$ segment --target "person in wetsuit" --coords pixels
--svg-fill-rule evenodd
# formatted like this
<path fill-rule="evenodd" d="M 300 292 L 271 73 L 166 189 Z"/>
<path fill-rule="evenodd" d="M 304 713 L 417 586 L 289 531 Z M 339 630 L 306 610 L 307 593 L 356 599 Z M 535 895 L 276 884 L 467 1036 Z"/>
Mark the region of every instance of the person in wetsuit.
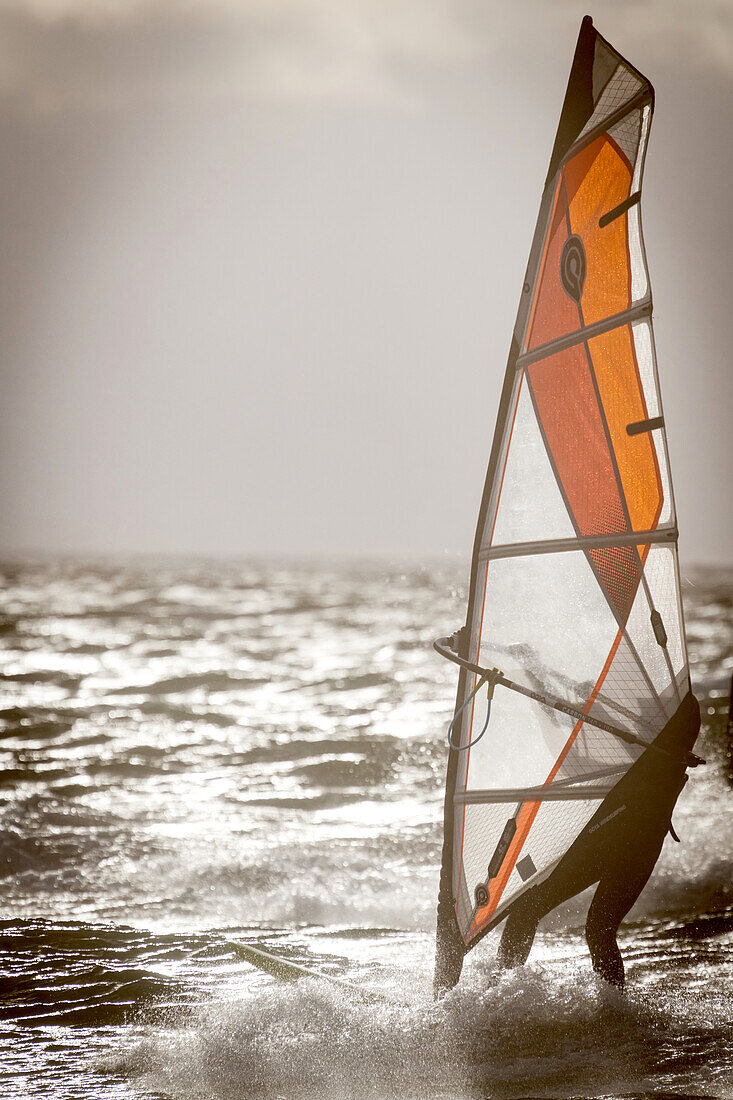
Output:
<path fill-rule="evenodd" d="M 641 893 L 655 866 L 668 830 L 676 839 L 671 823 L 672 810 L 687 779 L 686 770 L 700 726 L 700 710 L 696 698 L 689 692 L 672 718 L 652 743 L 663 752 L 646 751 L 618 782 L 548 878 L 522 895 L 509 911 L 498 953 L 499 965 L 509 968 L 526 963 L 539 921 L 553 909 L 595 883 L 599 883 L 588 911 L 585 933 L 594 970 L 609 983 L 624 989 L 624 966 L 616 938 L 619 925 Z M 436 994 L 447 991 L 459 980 L 464 947 L 444 934 L 437 947 Z"/>

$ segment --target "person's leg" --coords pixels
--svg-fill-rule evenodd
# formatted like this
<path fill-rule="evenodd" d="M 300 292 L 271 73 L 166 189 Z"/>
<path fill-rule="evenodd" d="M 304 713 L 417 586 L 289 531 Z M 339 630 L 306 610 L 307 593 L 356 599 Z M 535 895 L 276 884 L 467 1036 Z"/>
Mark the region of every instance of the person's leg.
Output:
<path fill-rule="evenodd" d="M 625 982 L 624 966 L 616 937 L 621 922 L 637 899 L 649 878 L 660 853 L 664 837 L 654 838 L 641 855 L 636 851 L 634 860 L 616 860 L 603 874 L 588 911 L 586 926 L 586 937 L 594 970 L 606 981 L 623 990 Z"/>
<path fill-rule="evenodd" d="M 539 921 L 554 908 L 587 888 L 599 879 L 600 873 L 594 860 L 578 857 L 560 864 L 544 882 L 533 888 L 520 898 L 511 909 L 506 921 L 496 959 L 501 967 L 508 968 L 524 965 L 530 953 Z"/>
<path fill-rule="evenodd" d="M 505 923 L 497 955 L 497 962 L 503 968 L 511 968 L 525 964 L 534 940 L 538 923 L 543 913 L 542 899 L 535 896 L 537 890 L 531 890 L 517 901 L 510 911 Z"/>

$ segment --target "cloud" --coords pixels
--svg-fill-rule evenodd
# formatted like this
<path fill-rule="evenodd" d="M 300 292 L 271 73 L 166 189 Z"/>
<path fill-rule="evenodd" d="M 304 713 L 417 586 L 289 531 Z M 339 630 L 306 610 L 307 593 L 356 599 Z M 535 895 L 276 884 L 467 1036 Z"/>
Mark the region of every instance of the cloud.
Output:
<path fill-rule="evenodd" d="M 55 111 L 69 109 L 106 110 L 137 103 L 179 103 L 216 98 L 238 101 L 295 101 L 310 100 L 410 102 L 425 72 L 456 69 L 504 50 L 536 52 L 539 60 L 547 46 L 579 21 L 585 5 L 579 0 L 550 5 L 544 0 L 355 0 L 92 0 L 1 0 L 0 5 L 0 96 L 6 101 L 30 110 Z M 666 64 L 707 65 L 733 78 L 733 0 L 608 0 L 596 6 L 596 19 L 606 34 L 643 44 Z"/>
<path fill-rule="evenodd" d="M 100 109 L 142 101 L 174 101 L 205 97 L 278 100 L 313 98 L 368 99 L 401 96 L 399 66 L 456 64 L 485 47 L 472 36 L 465 22 L 453 18 L 448 0 L 425 0 L 417 4 L 403 0 L 217 0 L 125 3 L 115 0 L 90 5 L 73 0 L 8 0 L 0 6 L 0 96 L 36 109 L 57 110 L 77 106 Z"/>

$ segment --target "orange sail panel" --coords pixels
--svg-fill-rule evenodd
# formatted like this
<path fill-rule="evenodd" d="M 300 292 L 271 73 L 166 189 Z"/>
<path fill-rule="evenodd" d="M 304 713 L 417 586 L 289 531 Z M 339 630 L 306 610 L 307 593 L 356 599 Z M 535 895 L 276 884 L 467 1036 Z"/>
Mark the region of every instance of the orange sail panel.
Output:
<path fill-rule="evenodd" d="M 586 344 L 579 344 L 530 366 L 528 376 L 538 418 L 552 464 L 567 507 L 580 536 L 624 534 L 630 531 L 623 492 Z M 641 570 L 634 547 L 620 546 L 613 548 L 589 549 L 588 554 L 620 620 L 625 622 L 640 580 Z"/>
<path fill-rule="evenodd" d="M 568 295 L 563 286 L 561 276 L 561 258 L 569 237 L 567 204 L 562 178 L 557 179 L 552 216 L 548 227 L 542 266 L 538 282 L 530 325 L 529 348 L 535 348 L 576 330 L 580 327 L 580 315 L 577 303 Z"/>
<path fill-rule="evenodd" d="M 583 322 L 589 325 L 621 312 L 630 306 L 631 286 L 627 220 L 623 215 L 602 228 L 600 224 L 604 214 L 616 208 L 628 198 L 631 192 L 632 174 L 629 164 L 608 135 L 604 134 L 582 150 L 562 169 L 567 196 L 570 231 L 581 237 L 587 259 L 587 270 L 582 297 Z"/>

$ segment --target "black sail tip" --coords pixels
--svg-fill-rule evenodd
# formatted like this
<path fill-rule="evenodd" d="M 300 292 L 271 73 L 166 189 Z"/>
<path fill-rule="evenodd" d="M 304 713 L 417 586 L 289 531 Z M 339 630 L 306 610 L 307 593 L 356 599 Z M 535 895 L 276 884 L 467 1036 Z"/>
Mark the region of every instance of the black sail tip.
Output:
<path fill-rule="evenodd" d="M 546 182 L 552 179 L 560 162 L 592 114 L 594 105 L 593 92 L 593 69 L 596 35 L 591 16 L 586 15 L 582 20 L 555 140 Z"/>
<path fill-rule="evenodd" d="M 602 98 L 604 90 L 618 65 L 622 66 L 630 76 L 640 83 L 635 95 L 629 93 L 629 99 L 642 97 L 653 104 L 654 92 L 650 81 L 597 31 L 589 14 L 582 19 L 545 185 L 551 182 L 564 158 L 586 126 Z"/>

